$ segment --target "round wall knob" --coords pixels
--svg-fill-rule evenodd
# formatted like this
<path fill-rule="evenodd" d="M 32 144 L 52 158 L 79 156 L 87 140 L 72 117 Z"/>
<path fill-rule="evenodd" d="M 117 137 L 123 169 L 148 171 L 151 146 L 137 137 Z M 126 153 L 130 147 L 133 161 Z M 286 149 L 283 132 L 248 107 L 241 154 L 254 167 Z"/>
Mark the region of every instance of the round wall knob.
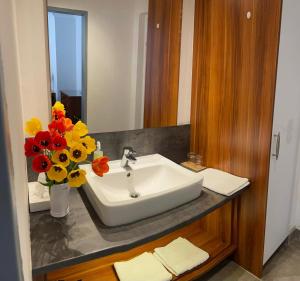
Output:
<path fill-rule="evenodd" d="M 247 19 L 251 19 L 252 15 L 251 11 L 248 11 L 246 14 Z"/>

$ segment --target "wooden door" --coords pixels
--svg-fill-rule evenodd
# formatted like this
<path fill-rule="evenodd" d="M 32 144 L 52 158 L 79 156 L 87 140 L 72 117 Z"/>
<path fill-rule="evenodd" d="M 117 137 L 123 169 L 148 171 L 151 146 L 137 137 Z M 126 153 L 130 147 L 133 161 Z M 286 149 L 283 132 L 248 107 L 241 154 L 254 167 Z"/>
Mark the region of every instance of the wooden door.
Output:
<path fill-rule="evenodd" d="M 266 206 L 268 185 L 269 163 L 274 99 L 281 11 L 281 0 L 196 0 L 194 52 L 192 108 L 191 118 L 192 136 L 191 145 L 194 150 L 203 155 L 205 164 L 250 179 L 251 187 L 241 196 L 239 213 L 238 242 L 238 247 L 235 259 L 240 264 L 259 277 L 262 273 Z"/>
<path fill-rule="evenodd" d="M 149 0 L 148 19 L 147 54 L 145 90 L 144 117 L 144 128 L 155 127 L 159 127 L 177 125 L 178 99 L 179 77 L 180 57 L 181 35 L 182 0 Z"/>

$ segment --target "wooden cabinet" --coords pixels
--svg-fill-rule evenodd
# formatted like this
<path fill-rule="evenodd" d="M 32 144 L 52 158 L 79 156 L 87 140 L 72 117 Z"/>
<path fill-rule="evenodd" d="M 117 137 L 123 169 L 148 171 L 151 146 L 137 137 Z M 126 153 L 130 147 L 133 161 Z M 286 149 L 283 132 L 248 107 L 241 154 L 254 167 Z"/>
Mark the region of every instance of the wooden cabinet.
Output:
<path fill-rule="evenodd" d="M 281 12 L 281 0 L 196 0 L 193 79 L 192 110 L 191 116 L 192 136 L 191 144 L 194 150 L 203 155 L 206 166 L 218 168 L 250 179 L 252 184 L 250 189 L 241 196 L 240 204 L 238 233 L 239 237 L 235 260 L 257 276 L 262 274 L 265 224 L 271 138 L 272 134 L 272 122 L 274 101 Z"/>
<path fill-rule="evenodd" d="M 237 219 L 238 201 L 234 199 L 209 214 L 203 218 L 196 221 L 163 237 L 153 241 L 124 252 L 120 252 L 112 255 L 97 259 L 77 265 L 55 271 L 47 274 L 45 278 L 37 279 L 34 281 L 113 281 L 117 281 L 118 279 L 113 266 L 114 262 L 130 259 L 146 251 L 151 252 L 154 248 L 164 246 L 180 236 L 188 239 L 193 243 L 209 253 L 210 257 L 208 261 L 194 269 L 178 277 L 174 276 L 174 280 L 186 281 L 195 279 L 210 270 L 229 256 L 233 254 L 236 248 L 237 242 L 236 232 L 237 226 Z"/>

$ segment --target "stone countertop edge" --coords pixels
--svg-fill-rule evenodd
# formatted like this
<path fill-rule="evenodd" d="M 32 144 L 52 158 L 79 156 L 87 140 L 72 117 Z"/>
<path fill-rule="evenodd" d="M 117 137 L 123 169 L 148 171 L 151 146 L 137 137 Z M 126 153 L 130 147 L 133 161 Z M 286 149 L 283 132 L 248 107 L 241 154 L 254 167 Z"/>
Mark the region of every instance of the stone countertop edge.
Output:
<path fill-rule="evenodd" d="M 124 252 L 133 248 L 147 243 L 160 238 L 176 230 L 188 225 L 197 220 L 203 217 L 237 197 L 242 193 L 249 188 L 249 185 L 231 196 L 224 196 L 216 193 L 204 188 L 200 197 L 190 202 L 176 208 L 155 216 L 127 225 L 115 227 L 110 227 L 104 226 L 96 214 L 88 200 L 83 190 L 78 191 L 74 189 L 72 192 L 75 199 L 73 198 L 70 203 L 72 210 L 72 203 L 80 198 L 81 202 L 75 202 L 82 205 L 87 209 L 83 211 L 88 212 L 91 223 L 93 223 L 99 234 L 99 241 L 96 241 L 99 248 L 70 258 L 67 257 L 57 261 L 51 262 L 45 262 L 41 265 L 37 265 L 35 261 L 32 258 L 32 273 L 34 276 L 48 273 L 60 269 L 96 259 L 120 252 Z M 144 221 L 146 225 L 150 220 L 154 220 L 154 227 L 157 227 L 157 224 L 162 226 L 161 229 L 155 229 L 152 234 L 147 235 L 143 233 L 143 237 L 136 239 L 135 237 L 122 241 L 118 241 L 118 243 L 111 242 L 111 245 L 106 245 L 101 248 L 101 230 L 110 230 L 126 228 L 126 231 L 134 231 L 134 229 L 137 224 L 142 225 Z M 166 217 L 170 219 L 181 213 L 180 212 L 180 208 L 187 208 L 194 203 L 200 203 L 204 205 L 205 200 L 209 200 L 207 196 L 213 198 L 216 202 L 212 205 L 197 213 L 191 215 L 181 221 L 169 226 L 171 227 L 165 226 L 164 221 Z M 40 226 L 37 224 L 33 225 L 33 221 L 35 217 L 48 215 L 49 211 L 44 211 L 46 212 L 30 213 L 31 229 L 31 239 L 36 234 L 32 233 Z M 38 245 L 32 243 L 32 257 Z M 47 244 L 54 243 L 55 245 L 56 241 L 51 241 Z M 81 205 L 79 208 L 83 208 Z M 43 250 L 42 245 L 40 245 Z"/>

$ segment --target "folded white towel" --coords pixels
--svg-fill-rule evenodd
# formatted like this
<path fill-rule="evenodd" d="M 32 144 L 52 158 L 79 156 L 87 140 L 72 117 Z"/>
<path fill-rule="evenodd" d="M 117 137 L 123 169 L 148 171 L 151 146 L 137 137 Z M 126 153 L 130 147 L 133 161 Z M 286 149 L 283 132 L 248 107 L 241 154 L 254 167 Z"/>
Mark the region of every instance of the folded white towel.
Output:
<path fill-rule="evenodd" d="M 180 237 L 170 243 L 164 247 L 154 249 L 154 256 L 172 273 L 177 276 L 189 270 L 190 270 L 206 261 L 209 257 L 209 254 L 197 247 L 187 240 Z"/>
<path fill-rule="evenodd" d="M 30 212 L 36 212 L 40 211 L 49 210 L 50 208 L 50 203 L 49 188 L 42 185 L 43 184 L 38 183 L 41 182 L 46 183 L 45 174 L 43 173 L 41 174 L 40 174 L 38 178 L 38 182 L 32 182 L 28 182 L 29 196 L 29 202 Z"/>
<path fill-rule="evenodd" d="M 128 261 L 122 262 L 115 262 L 114 266 L 120 280 L 121 281 L 170 281 L 172 278 L 172 276 L 156 258 L 150 253 L 146 252 Z"/>
<path fill-rule="evenodd" d="M 213 191 L 224 195 L 229 196 L 245 187 L 249 185 L 249 181 L 247 178 L 243 178 L 235 176 L 231 174 L 215 169 L 209 168 L 200 172 L 200 173 L 204 178 L 203 182 L 203 186 Z"/>

